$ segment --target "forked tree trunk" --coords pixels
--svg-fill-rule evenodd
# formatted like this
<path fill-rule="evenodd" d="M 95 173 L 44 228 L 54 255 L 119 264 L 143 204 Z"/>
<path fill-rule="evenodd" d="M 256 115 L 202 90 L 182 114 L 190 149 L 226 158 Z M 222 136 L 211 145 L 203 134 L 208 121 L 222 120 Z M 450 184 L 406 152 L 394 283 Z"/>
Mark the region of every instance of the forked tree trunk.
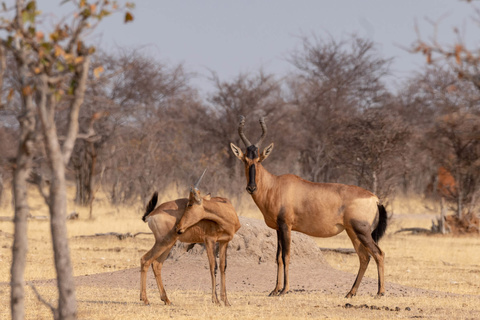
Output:
<path fill-rule="evenodd" d="M 51 179 L 48 205 L 49 207 L 52 239 L 54 255 L 54 260 L 57 276 L 57 283 L 59 296 L 58 305 L 54 318 L 59 319 L 75 319 L 77 306 L 75 295 L 75 287 L 68 243 L 66 223 L 67 203 L 64 156 L 59 143 L 54 118 L 51 113 L 54 109 L 54 99 L 52 96 L 46 97 L 49 90 L 46 84 L 41 88 L 43 97 L 39 107 L 39 112 L 42 125 L 47 157 L 52 176 Z M 46 109 L 48 104 L 50 110 Z"/>
<path fill-rule="evenodd" d="M 51 217 L 51 230 L 59 296 L 58 307 L 56 316 L 60 319 L 75 319 L 77 307 L 74 281 L 69 249 L 66 224 L 67 200 L 65 168 L 70 159 L 78 132 L 78 113 L 83 101 L 90 62 L 90 58 L 86 56 L 82 64 L 75 73 L 75 81 L 77 85 L 74 90 L 74 98 L 70 106 L 69 115 L 69 121 L 67 129 L 67 135 L 62 148 L 60 144 L 55 123 L 55 108 L 56 100 L 53 88 L 49 85 L 47 76 L 42 76 L 41 83 L 38 88 L 41 96 L 38 106 L 38 110 L 42 126 L 49 166 L 52 172 L 52 177 L 48 204 Z"/>

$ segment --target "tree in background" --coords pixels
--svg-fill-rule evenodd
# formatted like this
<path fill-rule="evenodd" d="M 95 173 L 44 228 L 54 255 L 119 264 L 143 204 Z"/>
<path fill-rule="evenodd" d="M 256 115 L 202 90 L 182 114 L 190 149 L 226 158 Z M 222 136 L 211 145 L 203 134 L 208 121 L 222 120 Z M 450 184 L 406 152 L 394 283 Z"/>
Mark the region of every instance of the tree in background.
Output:
<path fill-rule="evenodd" d="M 428 69 L 436 69 L 447 76 L 436 78 L 436 85 L 429 85 L 426 92 L 437 111 L 432 124 L 427 131 L 428 135 L 426 141 L 431 141 L 427 147 L 431 154 L 437 168 L 441 168 L 447 171 L 455 178 L 456 188 L 446 199 L 451 201 L 454 205 L 457 218 L 461 219 L 473 212 L 479 213 L 477 207 L 480 183 L 478 177 L 480 170 L 479 154 L 480 144 L 480 51 L 469 49 L 462 38 L 458 28 L 454 28 L 456 40 L 453 44 L 442 45 L 434 36 L 431 41 L 424 41 L 420 36 L 412 46 L 412 51 L 422 53 L 426 58 Z M 473 6 L 476 23 L 480 17 L 480 10 L 471 3 L 467 5 Z M 447 79 L 441 83 L 439 79 Z M 438 25 L 434 25 L 435 30 Z"/>
<path fill-rule="evenodd" d="M 384 84 L 384 78 L 388 73 L 388 60 L 378 57 L 373 42 L 358 37 L 353 35 L 349 40 L 337 41 L 333 39 L 324 40 L 316 38 L 312 39 L 303 38 L 303 50 L 293 53 L 290 60 L 297 70 L 289 82 L 289 86 L 291 95 L 290 100 L 296 111 L 296 122 L 300 124 L 298 134 L 302 137 L 298 145 L 300 149 L 300 164 L 303 174 L 308 179 L 316 182 L 323 181 L 351 183 L 342 179 L 345 162 L 336 150 L 341 143 L 337 140 L 342 137 L 344 142 L 349 133 L 346 121 L 352 118 L 358 119 L 367 110 L 383 106 L 391 98 Z M 361 185 L 370 189 L 373 185 Z"/>
<path fill-rule="evenodd" d="M 218 167 L 218 172 L 227 177 L 235 184 L 240 181 L 238 177 L 244 175 L 244 171 L 229 149 L 229 143 L 238 140 L 237 128 L 240 114 L 247 117 L 251 126 L 250 130 L 253 139 L 259 139 L 261 131 L 258 121 L 261 117 L 265 117 L 269 127 L 268 139 L 276 142 L 276 152 L 284 155 L 284 159 L 288 159 L 288 154 L 285 150 L 284 137 L 288 136 L 290 129 L 289 123 L 293 120 L 291 114 L 286 115 L 286 103 L 282 93 L 281 82 L 272 75 L 259 70 L 258 73 L 249 74 L 241 73 L 229 81 L 221 81 L 217 75 L 213 73 L 214 92 L 207 97 L 211 108 L 210 115 L 207 119 L 206 129 L 210 137 L 212 154 L 222 155 L 222 161 Z M 243 184 L 237 186 L 239 190 L 243 189 Z"/>
<path fill-rule="evenodd" d="M 78 116 L 80 108 L 83 103 L 90 66 L 90 58 L 95 48 L 87 46 L 84 42 L 87 33 L 93 29 L 100 20 L 118 8 L 107 0 L 90 3 L 86 1 L 71 1 L 76 11 L 71 16 L 54 25 L 51 31 L 42 30 L 38 19 L 41 13 L 38 9 L 36 1 L 16 0 L 13 19 L 8 17 L 8 8 L 4 7 L 1 29 L 6 33 L 0 44 L 15 57 L 19 85 L 18 89 L 23 113 L 20 117 L 21 134 L 14 179 L 15 211 L 15 236 L 13 249 L 12 272 L 11 310 L 13 319 L 24 319 L 24 281 L 23 277 L 27 247 L 26 236 L 26 219 L 28 212 L 28 206 L 26 200 L 26 180 L 30 171 L 33 139 L 37 138 L 42 140 L 50 170 L 50 180 L 49 192 L 44 194 L 50 213 L 51 230 L 59 296 L 58 308 L 51 307 L 55 319 L 76 319 L 76 308 L 75 289 L 67 237 L 66 222 L 66 191 L 65 168 L 69 161 L 78 133 Z M 64 132 L 58 132 L 56 120 L 61 110 L 65 110 L 67 122 Z M 128 11 L 125 18 L 128 22 L 132 16 Z M 38 127 L 35 114 L 38 114 Z M 101 72 L 97 68 L 94 73 Z"/>

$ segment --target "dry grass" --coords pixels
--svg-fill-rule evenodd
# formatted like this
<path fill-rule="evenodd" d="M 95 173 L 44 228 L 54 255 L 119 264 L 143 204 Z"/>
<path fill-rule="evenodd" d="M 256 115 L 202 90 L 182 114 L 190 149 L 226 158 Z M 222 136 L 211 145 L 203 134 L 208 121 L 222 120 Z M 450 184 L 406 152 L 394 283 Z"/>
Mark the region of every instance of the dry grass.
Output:
<path fill-rule="evenodd" d="M 211 304 L 207 287 L 204 292 L 188 291 L 169 291 L 169 297 L 176 305 L 167 308 L 152 292 L 152 306 L 144 307 L 138 300 L 139 290 L 92 287 L 77 287 L 79 319 L 112 319 L 169 318 L 173 317 L 181 319 L 200 318 L 227 319 L 237 318 L 248 319 L 268 318 L 285 319 L 295 318 L 366 319 L 376 318 L 381 319 L 422 317 L 443 319 L 447 318 L 464 319 L 480 318 L 480 307 L 478 303 L 480 292 L 480 237 L 461 237 L 394 234 L 396 230 L 405 227 L 429 227 L 434 216 L 421 210 L 421 202 L 402 199 L 403 210 L 399 204 L 394 205 L 395 214 L 392 218 L 387 234 L 380 244 L 386 255 L 386 281 L 409 286 L 459 294 L 454 296 L 420 297 L 388 297 L 377 299 L 366 296 L 360 296 L 346 301 L 342 296 L 317 293 L 296 293 L 278 298 L 267 298 L 264 293 L 248 292 L 228 292 L 232 308 L 217 307 Z M 80 213 L 80 220 L 68 222 L 71 253 L 75 275 L 91 274 L 138 267 L 141 254 L 153 244 L 149 236 L 143 236 L 120 241 L 113 237 L 91 238 L 75 238 L 79 235 L 89 235 L 100 232 L 131 232 L 150 231 L 140 219 L 142 213 L 140 208 L 111 208 L 105 199 L 95 202 L 94 220 L 88 220 L 88 209 L 76 208 L 70 203 L 69 212 L 75 210 Z M 25 273 L 26 280 L 55 278 L 48 221 L 31 220 L 29 224 L 29 244 L 28 263 Z M 0 221 L 0 282 L 9 282 L 13 223 Z M 27 319 L 51 319 L 50 311 L 37 299 L 31 288 L 26 288 Z M 356 274 L 358 266 L 358 256 L 333 253 L 325 253 L 326 259 L 333 267 Z M 351 248 L 351 243 L 344 233 L 336 237 L 325 239 L 316 239 L 320 247 Z M 4 307 L 0 312 L 0 319 L 9 318 L 9 286 L 3 283 L 0 287 L 0 302 Z M 53 304 L 56 304 L 57 295 L 55 286 L 44 285 L 37 287 L 42 296 Z M 242 203 L 243 208 L 236 204 L 239 213 L 252 217 L 259 217 L 258 211 L 252 210 L 252 200 L 247 198 Z M 47 215 L 46 210 L 38 197 L 34 197 L 30 203 L 34 215 Z M 363 308 L 344 308 L 347 302 L 357 307 L 363 305 L 393 308 L 400 307 L 401 311 L 374 310 Z M 365 276 L 376 279 L 376 269 L 373 260 Z M 12 209 L 3 205 L 1 215 L 12 215 Z"/>

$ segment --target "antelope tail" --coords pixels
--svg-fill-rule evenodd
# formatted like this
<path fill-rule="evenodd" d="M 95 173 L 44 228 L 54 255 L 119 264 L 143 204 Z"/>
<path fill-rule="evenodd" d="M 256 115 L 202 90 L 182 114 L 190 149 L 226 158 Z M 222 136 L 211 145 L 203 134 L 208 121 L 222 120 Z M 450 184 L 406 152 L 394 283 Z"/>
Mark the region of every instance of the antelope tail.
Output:
<path fill-rule="evenodd" d="M 385 233 L 387 226 L 387 214 L 386 210 L 384 206 L 379 204 L 378 206 L 379 220 L 377 227 L 374 230 L 371 235 L 376 244 L 380 240 Z"/>
<path fill-rule="evenodd" d="M 155 209 L 158 199 L 158 194 L 159 193 L 155 192 L 152 197 L 147 206 L 146 209 L 145 213 L 142 218 L 143 221 L 146 222 L 146 217 Z"/>

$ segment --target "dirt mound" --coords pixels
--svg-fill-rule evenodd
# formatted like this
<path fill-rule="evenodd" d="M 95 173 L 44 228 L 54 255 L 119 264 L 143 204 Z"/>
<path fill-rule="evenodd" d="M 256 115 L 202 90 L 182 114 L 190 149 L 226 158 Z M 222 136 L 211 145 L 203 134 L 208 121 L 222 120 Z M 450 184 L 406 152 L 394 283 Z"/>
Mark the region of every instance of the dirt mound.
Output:
<path fill-rule="evenodd" d="M 277 240 L 276 231 L 266 226 L 265 222 L 261 220 L 243 217 L 238 217 L 242 226 L 229 244 L 228 257 L 239 257 L 259 263 L 274 261 L 277 249 Z M 308 259 L 313 260 L 320 264 L 327 264 L 323 257 L 322 253 L 318 246 L 312 238 L 304 234 L 292 231 L 291 259 Z M 204 254 L 205 248 L 203 244 L 191 245 L 177 242 L 169 255 L 169 259 L 178 260 L 185 255 L 190 256 L 198 256 Z"/>

